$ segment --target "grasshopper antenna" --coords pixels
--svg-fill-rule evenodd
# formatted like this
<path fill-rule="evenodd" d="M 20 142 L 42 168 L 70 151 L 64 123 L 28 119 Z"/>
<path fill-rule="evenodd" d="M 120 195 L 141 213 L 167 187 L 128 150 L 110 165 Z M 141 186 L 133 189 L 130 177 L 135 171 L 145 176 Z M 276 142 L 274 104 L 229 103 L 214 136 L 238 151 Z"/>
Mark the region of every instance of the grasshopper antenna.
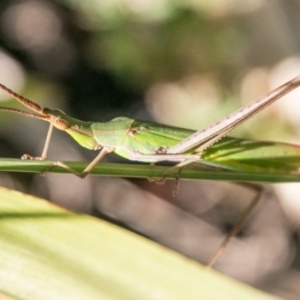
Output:
<path fill-rule="evenodd" d="M 0 111 L 5 111 L 14 113 L 29 117 L 34 118 L 45 121 L 50 121 L 48 117 L 45 115 L 42 116 L 40 115 L 35 114 L 20 110 L 12 108 L 2 107 L 0 107 Z"/>
<path fill-rule="evenodd" d="M 23 105 L 29 109 L 37 113 L 37 114 L 42 116 L 46 116 L 46 114 L 44 113 L 42 108 L 36 103 L 14 92 L 2 84 L 0 82 L 0 89 L 2 90 L 15 99 Z M 21 111 L 20 110 L 8 109 L 9 110 L 16 113 L 20 113 L 21 115 Z M 33 114 L 30 115 L 30 114 L 26 116 L 32 116 L 30 117 L 37 116 Z M 23 111 L 23 115 L 26 115 L 25 111 L 24 113 Z M 3 110 L 2 107 L 1 110 Z"/>
<path fill-rule="evenodd" d="M 32 157 L 31 155 L 25 154 L 22 157 L 22 159 L 37 159 L 42 160 L 46 158 L 47 153 L 53 128 L 53 124 L 51 121 L 50 115 L 44 112 L 42 108 L 36 103 L 14 92 L 2 84 L 0 82 L 0 89 L 2 90 L 15 99 L 23 105 L 29 109 L 35 112 L 36 114 L 24 111 L 17 109 L 4 107 L 0 107 L 0 111 L 6 111 L 37 119 L 50 122 L 50 125 L 46 139 L 43 151 L 41 156 L 39 157 Z"/>

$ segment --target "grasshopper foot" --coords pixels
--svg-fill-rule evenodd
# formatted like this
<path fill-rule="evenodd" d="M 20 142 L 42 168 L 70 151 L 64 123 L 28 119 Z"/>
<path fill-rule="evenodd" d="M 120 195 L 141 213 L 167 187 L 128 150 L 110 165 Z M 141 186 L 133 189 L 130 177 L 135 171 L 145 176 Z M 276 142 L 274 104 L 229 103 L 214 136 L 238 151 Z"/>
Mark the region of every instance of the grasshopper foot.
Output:
<path fill-rule="evenodd" d="M 148 178 L 148 181 L 151 182 L 155 182 L 157 184 L 164 184 L 166 181 L 166 176 L 170 171 L 174 169 L 174 167 L 172 167 L 164 172 L 162 178 Z M 173 190 L 173 197 L 177 196 L 179 192 L 179 185 L 180 175 L 183 168 L 179 168 L 177 173 L 175 177 L 175 186 Z"/>
<path fill-rule="evenodd" d="M 56 161 L 55 163 L 49 166 L 43 171 L 38 175 L 43 176 L 45 176 L 46 173 L 49 172 L 49 171 L 57 166 Z"/>
<path fill-rule="evenodd" d="M 175 181 L 176 179 L 175 185 L 173 191 L 173 197 L 177 196 L 179 193 L 179 185 L 180 175 L 182 171 L 183 168 L 181 167 L 178 171 L 176 175 Z"/>
<path fill-rule="evenodd" d="M 24 160 L 44 160 L 45 158 L 41 156 L 37 157 L 32 156 L 28 154 L 23 154 L 25 155 L 22 155 L 21 159 Z"/>
<path fill-rule="evenodd" d="M 164 177 L 162 178 L 148 178 L 148 181 L 151 182 L 155 182 L 157 184 L 164 184 L 166 182 L 166 178 Z"/>

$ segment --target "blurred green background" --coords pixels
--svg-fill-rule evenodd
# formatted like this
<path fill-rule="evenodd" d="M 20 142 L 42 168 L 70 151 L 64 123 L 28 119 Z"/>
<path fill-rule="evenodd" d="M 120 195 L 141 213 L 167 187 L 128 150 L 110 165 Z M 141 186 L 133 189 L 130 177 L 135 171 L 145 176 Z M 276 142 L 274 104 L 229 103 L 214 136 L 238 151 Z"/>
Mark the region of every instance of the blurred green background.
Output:
<path fill-rule="evenodd" d="M 83 120 L 107 121 L 119 115 L 189 128 L 198 129 L 259 97 L 298 74 L 300 69 L 300 18 L 300 1 L 232 0 L 215 1 L 201 0 L 178 1 L 174 0 L 63 0 L 59 1 L 31 0 L 15 1 L 0 1 L 0 82 L 41 105 L 60 109 L 72 116 Z M 179 196 L 172 198 L 173 182 L 159 185 L 142 180 L 92 177 L 82 180 L 70 175 L 47 174 L 43 177 L 37 175 L 1 173 L 0 185 L 41 196 L 68 208 L 102 217 L 139 233 L 205 264 L 210 259 L 230 227 L 253 195 L 251 191 L 231 184 L 208 182 L 181 182 Z M 260 206 L 240 234 L 230 245 L 217 266 L 220 271 L 252 285 L 288 299 L 298 299 L 300 294 L 299 249 L 299 185 L 276 185 L 277 196 L 269 187 Z M 299 92 L 295 91 L 235 131 L 234 135 L 250 138 L 291 142 L 298 143 L 300 135 L 300 115 Z M 0 119 L 0 157 L 17 158 L 26 152 L 36 156 L 41 153 L 48 124 L 1 112 Z M 73 160 L 90 161 L 96 153 L 82 149 L 61 132 L 55 132 L 48 157 L 52 160 Z M 1 92 L 0 106 L 20 107 Z M 124 161 L 115 155 L 110 155 L 105 161 Z"/>

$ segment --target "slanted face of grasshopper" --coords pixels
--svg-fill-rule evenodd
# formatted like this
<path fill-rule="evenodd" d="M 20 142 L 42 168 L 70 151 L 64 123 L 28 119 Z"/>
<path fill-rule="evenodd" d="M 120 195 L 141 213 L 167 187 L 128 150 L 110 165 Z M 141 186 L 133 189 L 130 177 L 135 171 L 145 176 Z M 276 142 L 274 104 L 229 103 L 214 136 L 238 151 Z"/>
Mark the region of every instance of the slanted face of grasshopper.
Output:
<path fill-rule="evenodd" d="M 114 152 L 128 159 L 146 162 L 172 161 L 177 163 L 176 167 L 182 167 L 193 162 L 197 162 L 237 171 L 249 170 L 252 166 L 247 162 L 255 161 L 254 169 L 273 172 L 277 169 L 283 169 L 294 172 L 299 172 L 300 160 L 299 146 L 280 143 L 254 141 L 225 137 L 228 133 L 258 112 L 300 85 L 300 75 L 279 87 L 260 99 L 236 111 L 222 119 L 201 130 L 197 131 L 170 126 L 152 122 L 142 121 L 121 117 L 116 118 L 108 122 L 86 122 L 68 116 L 60 111 L 41 107 L 32 101 L 17 94 L 0 83 L 0 88 L 33 112 L 31 113 L 15 109 L 0 107 L 0 110 L 12 112 L 39 119 L 50 123 L 50 125 L 42 155 L 38 157 L 33 157 L 25 154 L 22 158 L 28 159 L 45 159 L 46 157 L 53 127 L 66 132 L 81 146 L 93 150 L 99 150 L 99 154 L 80 174 L 61 162 L 56 162 L 54 166 L 59 166 L 82 178 L 86 177 L 94 167 L 106 154 Z M 214 264 L 223 251 L 230 238 L 241 228 L 260 198 L 258 194 L 234 227 L 211 262 L 210 267 Z M 269 152 L 272 159 L 271 166 L 265 163 L 267 154 L 264 153 L 263 163 L 259 164 L 257 149 Z M 226 155 L 221 154 L 226 150 Z M 277 163 L 272 165 L 272 161 Z M 261 189 L 256 187 L 257 191 Z"/>

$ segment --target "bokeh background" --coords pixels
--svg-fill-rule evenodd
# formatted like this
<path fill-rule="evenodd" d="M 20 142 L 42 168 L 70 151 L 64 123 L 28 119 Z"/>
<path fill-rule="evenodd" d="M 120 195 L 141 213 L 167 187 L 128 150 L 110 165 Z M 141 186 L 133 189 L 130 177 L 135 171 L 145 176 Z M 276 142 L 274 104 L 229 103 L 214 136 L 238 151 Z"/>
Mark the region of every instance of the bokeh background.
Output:
<path fill-rule="evenodd" d="M 259 97 L 300 73 L 300 0 L 247 0 L 243 1 L 229 0 L 216 1 L 202 0 L 62 0 L 58 1 L 36 0 L 6 0 L 0 2 L 0 82 L 44 106 L 58 108 L 79 119 L 94 121 L 108 121 L 114 117 L 121 116 L 155 121 L 187 128 L 198 129 Z M 128 180 L 120 178 L 87 177 L 84 181 L 72 175 L 47 174 L 43 177 L 37 175 L 0 173 L 0 185 L 43 197 L 70 209 L 103 218 L 143 235 L 204 264 L 209 261 L 229 229 L 254 195 L 252 190 L 224 182 L 181 181 L 179 194 L 173 198 L 174 181 L 159 185 L 143 180 Z M 300 261 L 299 243 L 300 189 L 298 184 L 280 184 L 272 186 L 267 185 L 261 203 L 241 233 L 232 241 L 216 267 L 220 271 L 248 284 L 287 299 L 299 299 Z M 235 136 L 300 143 L 300 92 L 295 91 L 254 118 L 233 133 Z M 41 154 L 48 124 L 7 113 L 0 113 L 0 157 L 19 158 L 23 153 Z M 68 160 L 91 161 L 95 153 L 82 149 L 63 133 L 55 131 L 48 158 L 54 160 Z M 1 106 L 20 107 L 1 92 L 0 97 Z M 105 161 L 120 162 L 125 161 L 112 153 Z"/>

